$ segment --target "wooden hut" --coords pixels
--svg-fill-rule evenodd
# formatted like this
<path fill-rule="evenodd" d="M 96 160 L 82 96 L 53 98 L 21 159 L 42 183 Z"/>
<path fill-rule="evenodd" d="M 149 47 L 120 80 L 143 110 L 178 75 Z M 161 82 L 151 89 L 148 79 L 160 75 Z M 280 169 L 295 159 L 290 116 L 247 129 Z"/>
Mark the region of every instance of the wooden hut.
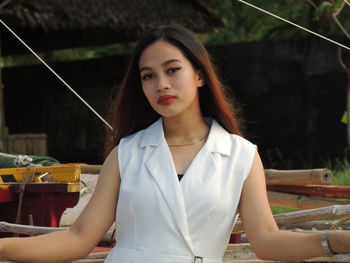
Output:
<path fill-rule="evenodd" d="M 142 31 L 155 25 L 173 22 L 179 23 L 199 33 L 210 32 L 219 27 L 223 27 L 223 22 L 205 3 L 199 0 L 180 1 L 172 0 L 157 0 L 153 1 L 135 0 L 102 0 L 98 1 L 88 0 L 77 0 L 73 1 L 63 0 L 53 0 L 49 1 L 41 0 L 6 0 L 0 2 L 0 18 L 16 32 L 32 49 L 38 52 L 46 52 L 62 49 L 103 45 L 114 43 L 122 43 L 134 41 L 139 37 Z M 6 125 L 6 116 L 4 112 L 4 103 L 2 99 L 3 90 L 0 85 L 0 151 L 31 154 L 45 154 L 45 151 L 35 153 L 37 147 L 33 146 L 34 138 L 40 145 L 41 150 L 46 135 L 9 135 Z M 24 54 L 29 53 L 27 49 L 1 25 L 0 30 L 0 44 L 2 56 Z M 8 145 L 12 141 L 11 136 L 16 139 L 17 145 L 22 145 L 20 149 L 14 149 Z M 35 152 L 22 152 L 30 148 Z M 10 126 L 8 131 L 12 134 Z"/>
<path fill-rule="evenodd" d="M 156 0 L 152 1 L 136 0 L 77 0 L 73 1 L 63 0 L 30 0 L 6 0 L 0 6 L 0 17 L 28 42 L 34 50 L 41 51 L 86 46 L 101 45 L 119 42 L 128 42 L 137 39 L 143 30 L 158 24 L 164 24 L 172 22 L 176 22 L 188 27 L 196 32 L 211 32 L 217 27 L 223 27 L 223 21 L 200 0 L 179 1 L 173 0 Z M 2 50 L 2 55 L 14 54 L 27 51 L 13 44 L 14 39 L 10 38 L 3 41 Z"/>

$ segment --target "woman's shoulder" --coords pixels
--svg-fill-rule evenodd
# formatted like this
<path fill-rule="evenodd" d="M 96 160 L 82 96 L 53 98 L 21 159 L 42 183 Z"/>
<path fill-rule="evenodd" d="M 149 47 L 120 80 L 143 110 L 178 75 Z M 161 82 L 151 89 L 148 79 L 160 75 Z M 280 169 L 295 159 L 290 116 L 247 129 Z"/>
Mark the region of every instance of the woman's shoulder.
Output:
<path fill-rule="evenodd" d="M 237 134 L 231 133 L 221 126 L 219 122 L 214 119 L 213 118 L 213 123 L 217 128 L 216 127 L 217 132 L 215 132 L 219 139 L 223 140 L 228 139 L 234 144 L 241 144 L 251 146 L 255 146 L 255 144 L 246 138 L 242 136 Z"/>
<path fill-rule="evenodd" d="M 238 143 L 240 143 L 244 145 L 255 146 L 256 146 L 253 142 L 244 137 L 240 135 L 229 133 L 229 134 L 231 138 L 231 140 L 236 141 Z"/>
<path fill-rule="evenodd" d="M 142 137 L 144 133 L 147 128 L 140 130 L 131 134 L 127 136 L 122 138 L 120 141 L 119 145 L 122 144 L 129 144 L 136 141 L 139 141 Z"/>
<path fill-rule="evenodd" d="M 161 119 L 158 119 L 145 128 L 144 128 L 133 133 L 127 136 L 122 138 L 120 142 L 121 143 L 127 144 L 130 143 L 140 142 L 144 136 L 144 134 L 149 135 L 153 133 L 155 131 L 153 130 L 158 130 L 160 127 Z"/>

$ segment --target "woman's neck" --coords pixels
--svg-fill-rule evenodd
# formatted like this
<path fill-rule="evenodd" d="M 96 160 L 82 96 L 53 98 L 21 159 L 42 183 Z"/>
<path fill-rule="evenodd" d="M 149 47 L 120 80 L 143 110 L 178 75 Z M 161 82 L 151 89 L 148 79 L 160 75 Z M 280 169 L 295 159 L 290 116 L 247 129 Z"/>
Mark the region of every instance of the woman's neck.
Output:
<path fill-rule="evenodd" d="M 163 124 L 165 137 L 167 141 L 173 143 L 177 143 L 193 141 L 200 139 L 206 136 L 209 132 L 209 128 L 208 124 L 204 121 L 203 117 L 200 113 L 196 116 L 192 116 L 187 114 L 187 115 L 178 116 L 174 117 L 163 117 Z"/>

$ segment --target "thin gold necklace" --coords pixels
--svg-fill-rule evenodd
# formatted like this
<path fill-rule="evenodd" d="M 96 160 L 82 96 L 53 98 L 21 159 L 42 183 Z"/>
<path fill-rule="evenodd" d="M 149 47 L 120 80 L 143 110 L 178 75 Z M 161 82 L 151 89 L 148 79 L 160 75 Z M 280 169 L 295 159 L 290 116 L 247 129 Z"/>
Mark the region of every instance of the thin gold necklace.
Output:
<path fill-rule="evenodd" d="M 204 140 L 209 136 L 207 135 L 205 136 L 199 140 L 198 141 L 186 144 L 168 144 L 169 147 L 177 147 L 186 146 L 193 145 Z"/>

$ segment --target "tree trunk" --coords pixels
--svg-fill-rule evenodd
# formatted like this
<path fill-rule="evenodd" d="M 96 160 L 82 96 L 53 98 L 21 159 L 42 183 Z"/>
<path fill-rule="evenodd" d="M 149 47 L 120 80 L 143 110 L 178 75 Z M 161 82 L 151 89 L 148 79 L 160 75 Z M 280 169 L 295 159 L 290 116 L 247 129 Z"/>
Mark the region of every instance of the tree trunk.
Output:
<path fill-rule="evenodd" d="M 338 47 L 337 57 L 340 65 L 346 73 L 347 75 L 347 80 L 346 99 L 346 104 L 347 122 L 347 150 L 349 154 L 350 152 L 350 70 L 344 61 L 342 55 L 342 48 Z"/>
<path fill-rule="evenodd" d="M 347 145 L 348 153 L 350 150 L 350 71 L 348 68 L 347 73 L 347 81 L 348 79 L 347 86 L 347 98 L 346 103 L 347 121 Z"/>
<path fill-rule="evenodd" d="M 4 87 L 2 83 L 2 66 L 0 63 L 0 152 L 7 152 L 8 148 L 8 130 L 6 126 L 5 119 L 4 99 L 4 92 L 3 94 Z M 2 42 L 1 31 L 0 33 L 0 57 L 1 55 L 1 40 Z"/>

